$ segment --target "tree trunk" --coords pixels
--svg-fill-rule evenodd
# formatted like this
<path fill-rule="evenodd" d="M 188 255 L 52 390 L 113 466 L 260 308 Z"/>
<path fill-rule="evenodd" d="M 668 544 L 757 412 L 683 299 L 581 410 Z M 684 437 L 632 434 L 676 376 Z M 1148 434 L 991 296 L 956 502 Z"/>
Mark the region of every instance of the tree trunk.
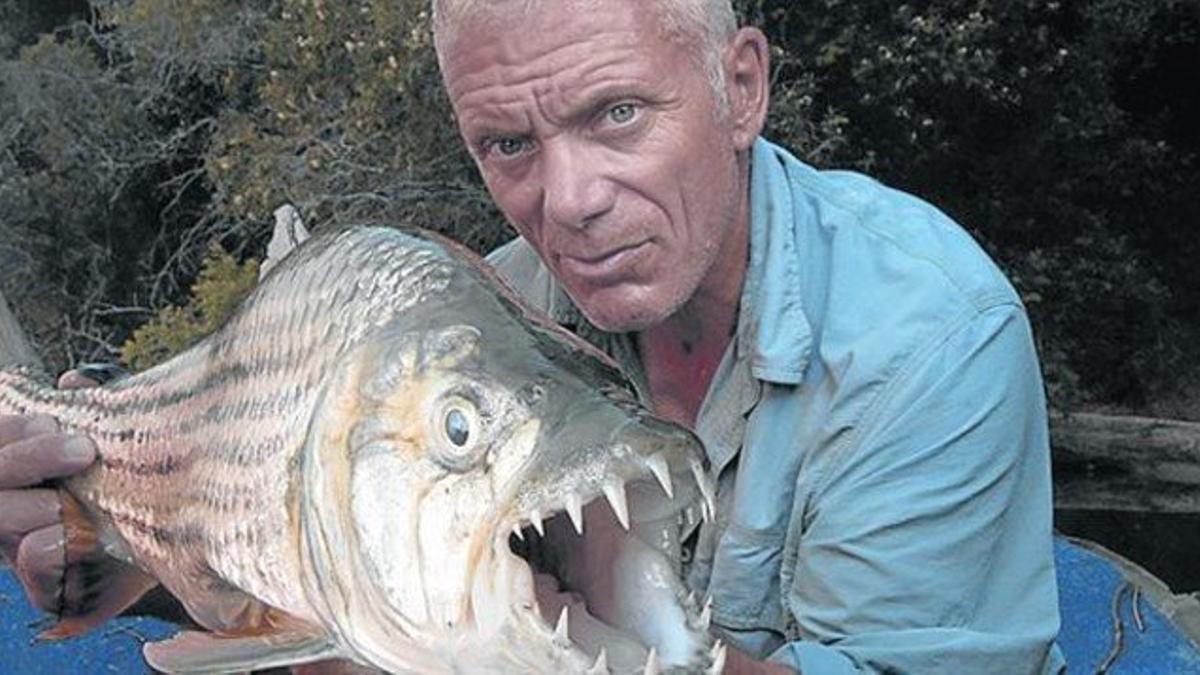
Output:
<path fill-rule="evenodd" d="M 1057 508 L 1170 513 L 1200 513 L 1200 423 L 1184 421 L 1127 416 L 1113 416 L 1089 413 L 1052 417 L 1051 428 Z"/>

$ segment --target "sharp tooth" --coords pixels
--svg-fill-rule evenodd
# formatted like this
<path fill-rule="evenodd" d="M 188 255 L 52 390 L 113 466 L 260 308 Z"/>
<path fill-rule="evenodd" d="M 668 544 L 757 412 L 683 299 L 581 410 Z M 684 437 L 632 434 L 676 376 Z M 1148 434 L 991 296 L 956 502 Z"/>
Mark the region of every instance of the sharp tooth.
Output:
<path fill-rule="evenodd" d="M 712 615 L 712 600 L 710 596 L 706 601 L 700 616 L 700 625 L 703 630 L 708 630 L 710 626 Z"/>
<path fill-rule="evenodd" d="M 651 648 L 644 667 L 643 675 L 658 675 L 659 673 L 658 660 L 656 650 L 653 646 Z"/>
<path fill-rule="evenodd" d="M 582 535 L 583 529 L 583 522 L 582 507 L 579 495 L 573 494 L 567 498 L 566 505 L 566 509 L 577 533 Z"/>
<path fill-rule="evenodd" d="M 524 535 L 521 528 L 519 523 L 515 523 L 512 527 L 512 531 L 516 536 L 519 540 L 524 541 Z"/>
<path fill-rule="evenodd" d="M 606 649 L 602 648 L 594 663 L 588 671 L 588 675 L 609 675 L 609 670 L 607 664 L 607 658 Z"/>
<path fill-rule="evenodd" d="M 544 536 L 545 534 L 544 527 L 540 511 L 537 509 L 532 509 L 529 516 L 531 523 L 540 536 Z"/>
<path fill-rule="evenodd" d="M 563 640 L 569 640 L 568 629 L 568 607 L 565 603 L 562 608 L 556 624 L 555 633 L 556 638 Z"/>
<path fill-rule="evenodd" d="M 694 591 L 690 591 L 688 597 L 687 601 L 689 606 L 693 608 L 697 605 L 697 600 L 696 595 Z"/>
<path fill-rule="evenodd" d="M 698 461 L 693 461 L 690 465 L 695 479 L 702 494 L 701 510 L 703 521 L 712 520 L 715 515 L 713 497 L 711 493 L 711 487 L 707 481 L 707 477 L 702 464 Z"/>
<path fill-rule="evenodd" d="M 669 498 L 673 500 L 673 486 L 671 481 L 670 470 L 664 454 L 658 453 L 646 459 L 646 462 L 654 475 Z"/>
<path fill-rule="evenodd" d="M 709 675 L 720 675 L 724 669 L 727 653 L 726 647 L 721 641 L 717 641 L 712 649 L 710 653 L 712 659 L 712 663 L 708 671 Z"/>
<path fill-rule="evenodd" d="M 629 521 L 629 516 L 624 485 L 620 480 L 613 480 L 603 485 L 603 490 L 606 497 L 617 518 L 625 530 L 629 530 L 630 526 Z"/>

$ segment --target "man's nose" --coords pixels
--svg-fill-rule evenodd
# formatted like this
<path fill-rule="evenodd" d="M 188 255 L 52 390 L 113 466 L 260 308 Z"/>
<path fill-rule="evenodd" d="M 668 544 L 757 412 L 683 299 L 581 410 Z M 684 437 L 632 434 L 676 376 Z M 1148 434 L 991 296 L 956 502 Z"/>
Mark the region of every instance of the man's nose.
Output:
<path fill-rule="evenodd" d="M 543 146 L 543 208 L 546 219 L 555 225 L 572 228 L 586 228 L 589 224 L 612 208 L 615 197 L 615 184 L 605 177 L 601 168 L 584 143 L 574 141 L 568 138 L 557 138 Z"/>

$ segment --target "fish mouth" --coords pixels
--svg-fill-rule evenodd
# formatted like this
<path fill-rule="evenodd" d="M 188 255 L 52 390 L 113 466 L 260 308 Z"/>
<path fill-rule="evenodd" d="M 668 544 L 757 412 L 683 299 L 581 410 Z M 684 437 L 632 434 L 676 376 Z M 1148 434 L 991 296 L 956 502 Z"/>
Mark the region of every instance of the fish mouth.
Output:
<path fill-rule="evenodd" d="M 592 461 L 521 492 L 506 515 L 495 520 L 485 564 L 476 570 L 471 604 L 477 624 L 509 620 L 553 651 L 553 660 L 573 671 L 594 674 L 621 673 L 722 672 L 726 648 L 708 636 L 712 607 L 687 591 L 680 579 L 678 534 L 688 510 L 705 520 L 713 513 L 713 493 L 700 452 L 677 446 L 645 454 L 624 443 L 580 452 Z"/>

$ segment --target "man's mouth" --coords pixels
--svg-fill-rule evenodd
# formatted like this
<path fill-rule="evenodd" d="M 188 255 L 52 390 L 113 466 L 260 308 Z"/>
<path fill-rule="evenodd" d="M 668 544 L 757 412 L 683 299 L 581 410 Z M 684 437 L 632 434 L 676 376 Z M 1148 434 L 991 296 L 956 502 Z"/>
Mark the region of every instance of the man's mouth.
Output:
<path fill-rule="evenodd" d="M 642 241 L 632 244 L 619 246 L 595 253 L 583 252 L 576 254 L 559 254 L 559 263 L 563 272 L 574 277 L 584 279 L 592 283 L 613 282 L 628 274 L 629 270 L 643 260 L 650 252 L 649 241 Z"/>

